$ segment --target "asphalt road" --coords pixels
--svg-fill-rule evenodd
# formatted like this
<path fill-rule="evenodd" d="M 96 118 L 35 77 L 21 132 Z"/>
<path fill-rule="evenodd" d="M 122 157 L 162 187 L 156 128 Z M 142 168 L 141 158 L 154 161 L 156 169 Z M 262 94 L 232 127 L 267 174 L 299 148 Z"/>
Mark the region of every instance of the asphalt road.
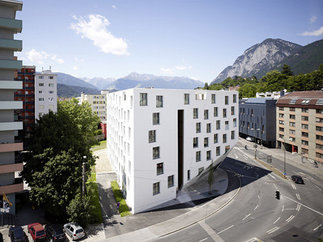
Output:
<path fill-rule="evenodd" d="M 318 241 L 318 238 L 323 238 L 323 205 L 322 180 L 314 175 L 307 172 L 296 167 L 289 165 L 288 170 L 294 174 L 301 174 L 305 179 L 305 185 L 294 184 L 292 181 L 283 179 L 270 172 L 254 161 L 254 150 L 245 150 L 243 145 L 240 141 L 234 150 L 231 151 L 229 156 L 222 166 L 224 168 L 232 171 L 241 182 L 241 189 L 239 193 L 232 202 L 220 211 L 197 224 L 160 239 L 159 241 L 233 241 L 256 241 L 260 240 L 265 241 Z M 281 170 L 281 161 L 273 160 L 272 165 Z M 279 200 L 275 198 L 275 191 L 280 190 L 281 196 Z M 259 152 L 258 155 L 267 155 Z"/>

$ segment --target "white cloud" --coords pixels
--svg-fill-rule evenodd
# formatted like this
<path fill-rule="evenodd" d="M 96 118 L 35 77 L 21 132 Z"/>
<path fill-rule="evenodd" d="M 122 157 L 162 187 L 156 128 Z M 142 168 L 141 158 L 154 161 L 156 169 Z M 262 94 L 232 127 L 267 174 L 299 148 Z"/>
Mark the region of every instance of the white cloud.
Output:
<path fill-rule="evenodd" d="M 192 66 L 188 66 L 183 65 L 179 66 L 176 66 L 175 69 L 180 70 L 185 70 L 192 69 Z"/>
<path fill-rule="evenodd" d="M 160 71 L 164 74 L 172 74 L 175 72 L 170 68 L 160 68 Z"/>
<path fill-rule="evenodd" d="M 117 8 L 116 5 L 112 5 L 112 8 L 116 9 Z"/>
<path fill-rule="evenodd" d="M 101 15 L 96 15 L 90 14 L 86 20 L 84 17 L 73 17 L 77 22 L 71 24 L 71 28 L 78 34 L 80 34 L 82 38 L 87 38 L 93 41 L 93 44 L 97 47 L 103 52 L 108 54 L 121 55 L 129 55 L 127 50 L 128 46 L 126 42 L 123 38 L 118 38 L 111 34 L 107 29 L 110 24 L 107 18 Z"/>
<path fill-rule="evenodd" d="M 321 27 L 317 30 L 310 32 L 304 32 L 300 34 L 303 36 L 319 36 L 323 35 L 323 26 Z"/>
<path fill-rule="evenodd" d="M 34 64 L 45 64 L 43 63 L 48 62 L 48 59 L 50 59 L 55 62 L 60 64 L 64 63 L 64 60 L 62 58 L 58 58 L 55 54 L 50 54 L 44 51 L 38 51 L 34 49 L 29 50 L 31 51 L 27 51 L 25 55 L 26 55 L 27 59 L 31 61 Z"/>
<path fill-rule="evenodd" d="M 317 18 L 317 16 L 312 16 L 310 19 L 311 24 L 312 23 L 316 22 Z"/>
<path fill-rule="evenodd" d="M 77 63 L 84 62 L 84 59 L 82 58 L 74 57 L 74 61 Z"/>
<path fill-rule="evenodd" d="M 80 68 L 77 66 L 73 66 L 73 70 L 78 70 Z"/>

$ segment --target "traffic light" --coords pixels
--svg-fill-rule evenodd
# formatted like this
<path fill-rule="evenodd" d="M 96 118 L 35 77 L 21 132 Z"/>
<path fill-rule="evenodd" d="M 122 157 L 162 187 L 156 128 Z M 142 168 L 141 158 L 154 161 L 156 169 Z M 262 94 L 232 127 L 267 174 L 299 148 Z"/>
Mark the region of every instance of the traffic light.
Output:
<path fill-rule="evenodd" d="M 280 192 L 278 190 L 275 192 L 275 196 L 277 200 L 278 199 L 279 201 L 280 197 Z"/>

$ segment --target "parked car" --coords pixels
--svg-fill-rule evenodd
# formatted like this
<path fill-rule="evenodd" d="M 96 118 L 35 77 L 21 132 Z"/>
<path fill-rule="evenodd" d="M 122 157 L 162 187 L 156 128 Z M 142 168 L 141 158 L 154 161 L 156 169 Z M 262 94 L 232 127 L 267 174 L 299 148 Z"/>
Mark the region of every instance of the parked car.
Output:
<path fill-rule="evenodd" d="M 51 241 L 64 241 L 66 240 L 66 236 L 63 230 L 63 228 L 62 226 L 57 224 L 52 224 L 54 225 L 46 225 L 45 228 L 46 235 L 50 242 Z"/>
<path fill-rule="evenodd" d="M 304 182 L 301 176 L 297 175 L 293 175 L 292 177 L 291 175 L 292 180 L 297 184 L 304 184 Z"/>
<path fill-rule="evenodd" d="M 27 237 L 25 233 L 22 228 L 23 227 L 17 226 L 11 226 L 9 229 L 8 237 L 9 236 L 11 240 L 11 242 L 23 242 L 27 241 Z M 0 236 L 0 240 L 1 242 L 1 237 L 3 236 Z"/>
<path fill-rule="evenodd" d="M 85 233 L 82 227 L 76 223 L 66 223 L 68 224 L 64 224 L 64 229 L 67 234 L 68 235 L 74 240 L 80 239 L 84 237 L 85 237 Z"/>
<path fill-rule="evenodd" d="M 30 233 L 33 240 L 36 241 L 44 241 L 46 238 L 46 233 L 43 227 L 40 223 L 33 223 L 28 225 L 28 233 Z"/>
<path fill-rule="evenodd" d="M 1 232 L 0 233 L 0 242 L 1 242 L 5 241 L 3 240 L 3 236 Z"/>

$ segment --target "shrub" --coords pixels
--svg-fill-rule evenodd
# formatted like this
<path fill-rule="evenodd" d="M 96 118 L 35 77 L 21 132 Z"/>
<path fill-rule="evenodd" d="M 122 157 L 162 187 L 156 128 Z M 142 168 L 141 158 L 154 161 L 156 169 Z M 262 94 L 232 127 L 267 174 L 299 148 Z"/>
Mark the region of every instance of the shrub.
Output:
<path fill-rule="evenodd" d="M 131 215 L 131 214 L 121 191 L 117 182 L 116 181 L 112 181 L 111 183 L 111 187 L 116 201 L 120 203 L 119 208 L 119 212 L 121 216 L 121 217 Z"/>

